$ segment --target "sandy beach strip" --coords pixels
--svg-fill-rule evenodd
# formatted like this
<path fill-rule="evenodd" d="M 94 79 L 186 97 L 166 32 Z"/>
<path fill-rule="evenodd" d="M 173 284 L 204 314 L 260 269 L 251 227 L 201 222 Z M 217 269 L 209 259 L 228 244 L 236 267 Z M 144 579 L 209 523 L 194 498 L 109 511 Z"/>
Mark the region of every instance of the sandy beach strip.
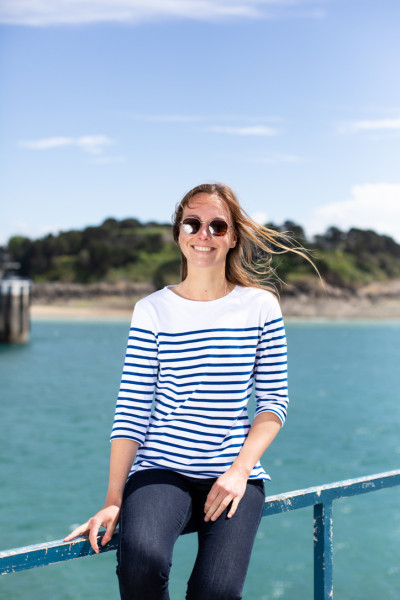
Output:
<path fill-rule="evenodd" d="M 400 320 L 400 298 L 382 298 L 378 300 L 373 300 L 366 298 L 311 298 L 304 295 L 293 297 L 283 297 L 280 302 L 285 320 L 366 320 Z M 34 302 L 31 306 L 31 320 L 102 320 L 106 321 L 119 320 L 130 321 L 133 309 L 138 297 L 130 298 L 103 298 L 69 301 L 43 304 Z"/>
<path fill-rule="evenodd" d="M 72 300 L 68 301 L 42 304 L 34 302 L 30 308 L 30 315 L 32 320 L 119 320 L 130 321 L 135 303 L 138 299 L 137 297 L 131 299 L 118 297 L 114 298 L 107 297 L 103 299 L 79 300 Z"/>

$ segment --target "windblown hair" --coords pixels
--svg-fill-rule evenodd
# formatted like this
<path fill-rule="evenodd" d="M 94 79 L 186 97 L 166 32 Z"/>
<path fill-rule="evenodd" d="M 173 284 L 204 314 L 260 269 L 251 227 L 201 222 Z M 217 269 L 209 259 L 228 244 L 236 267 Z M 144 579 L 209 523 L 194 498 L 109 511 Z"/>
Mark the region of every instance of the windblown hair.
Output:
<path fill-rule="evenodd" d="M 313 262 L 305 249 L 292 239 L 290 235 L 258 224 L 243 210 L 233 190 L 223 183 L 200 184 L 188 192 L 177 206 L 173 218 L 173 237 L 177 244 L 184 209 L 197 194 L 202 193 L 213 195 L 221 199 L 227 206 L 231 214 L 234 233 L 237 238 L 236 246 L 230 249 L 226 258 L 225 276 L 228 282 L 236 285 L 266 289 L 278 296 L 274 280 L 276 276 L 274 270 L 271 265 L 272 255 L 290 252 L 297 254 L 312 264 L 314 268 L 318 272 Z M 181 253 L 181 281 L 187 277 L 188 270 L 186 257 Z"/>

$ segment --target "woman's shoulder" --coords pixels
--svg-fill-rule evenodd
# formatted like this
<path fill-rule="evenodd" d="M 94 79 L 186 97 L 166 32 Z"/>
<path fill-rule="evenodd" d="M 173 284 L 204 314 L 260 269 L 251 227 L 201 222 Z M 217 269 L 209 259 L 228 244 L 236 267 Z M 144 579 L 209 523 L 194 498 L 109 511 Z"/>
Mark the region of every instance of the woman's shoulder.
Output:
<path fill-rule="evenodd" d="M 156 304 L 164 298 L 167 288 L 164 288 L 157 290 L 146 296 L 137 301 L 136 305 L 144 306 L 148 304 Z"/>
<path fill-rule="evenodd" d="M 152 293 L 144 297 L 137 301 L 135 305 L 134 312 L 139 313 L 144 313 L 144 312 L 152 314 L 153 316 L 163 310 L 163 305 L 167 302 L 169 296 L 167 288 L 163 288 Z"/>
<path fill-rule="evenodd" d="M 277 296 L 270 291 L 266 289 L 262 288 L 251 287 L 237 286 L 238 296 L 242 298 L 247 301 L 252 301 L 275 305 L 279 304 Z"/>
<path fill-rule="evenodd" d="M 282 315 L 280 305 L 277 296 L 270 291 L 266 289 L 251 287 L 241 287 L 238 291 L 241 307 L 249 313 L 254 315 L 258 315 L 261 320 L 270 321 L 281 319 Z"/>

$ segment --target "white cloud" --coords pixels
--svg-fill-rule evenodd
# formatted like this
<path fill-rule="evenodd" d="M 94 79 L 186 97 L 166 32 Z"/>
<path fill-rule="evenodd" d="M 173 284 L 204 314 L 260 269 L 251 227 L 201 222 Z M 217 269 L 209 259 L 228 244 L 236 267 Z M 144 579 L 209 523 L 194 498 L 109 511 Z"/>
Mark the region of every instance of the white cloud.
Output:
<path fill-rule="evenodd" d="M 375 133 L 400 132 L 400 118 L 392 118 L 390 119 L 374 119 L 353 121 L 353 122 L 343 125 L 339 128 L 341 133 L 358 133 L 362 132 Z"/>
<path fill-rule="evenodd" d="M 21 141 L 17 144 L 21 147 L 33 150 L 44 150 L 56 148 L 72 146 L 77 147 L 90 154 L 99 155 L 104 151 L 104 147 L 112 144 L 115 142 L 108 137 L 103 135 L 88 135 L 75 138 L 69 137 L 55 137 L 33 140 Z"/>
<path fill-rule="evenodd" d="M 14 221 L 9 224 L 8 229 L 10 231 L 0 231 L 0 245 L 6 245 L 11 236 L 20 236 L 27 237 L 31 239 L 37 239 L 42 237 L 51 233 L 55 235 L 66 228 L 60 224 L 49 224 L 33 225 L 24 221 Z"/>
<path fill-rule="evenodd" d="M 52 138 L 48 138 L 32 141 L 21 141 L 17 144 L 21 147 L 37 150 L 43 150 L 52 148 L 63 147 L 68 146 L 73 144 L 74 142 L 73 138 L 63 137 L 54 137 Z"/>
<path fill-rule="evenodd" d="M 126 157 L 122 156 L 101 156 L 93 159 L 91 162 L 97 164 L 109 164 L 124 163 L 127 161 Z"/>
<path fill-rule="evenodd" d="M 274 116 L 258 116 L 246 114 L 213 114 L 209 115 L 189 114 L 154 114 L 134 113 L 125 111 L 121 111 L 116 114 L 134 120 L 146 122 L 165 123 L 185 123 L 208 122 L 211 120 L 227 122 L 239 122 L 256 123 L 265 122 L 279 124 L 284 120 L 280 117 Z"/>
<path fill-rule="evenodd" d="M 253 220 L 260 225 L 265 225 L 269 220 L 268 214 L 262 211 L 258 211 L 250 215 Z"/>
<path fill-rule="evenodd" d="M 363 229 L 372 229 L 379 233 L 388 235 L 400 242 L 400 184 L 381 183 L 354 185 L 351 190 L 351 197 L 347 200 L 337 202 L 318 207 L 306 228 L 309 234 L 323 233 L 330 226 L 336 226 L 343 230 L 347 230 L 352 227 Z"/>
<path fill-rule="evenodd" d="M 298 155 L 286 153 L 274 152 L 264 156 L 255 158 L 250 160 L 250 162 L 257 164 L 273 165 L 286 164 L 300 164 L 308 161 L 307 159 Z"/>
<path fill-rule="evenodd" d="M 164 114 L 157 115 L 155 114 L 151 114 L 127 113 L 126 115 L 131 119 L 144 122 L 165 123 L 189 123 L 201 121 L 207 118 L 203 116 L 191 115 L 186 115 L 172 114 L 168 115 Z"/>
<path fill-rule="evenodd" d="M 81 148 L 86 152 L 93 154 L 101 154 L 103 151 L 105 146 L 111 145 L 115 142 L 106 136 L 102 135 L 86 135 L 88 136 L 83 136 L 76 139 L 76 145 Z"/>
<path fill-rule="evenodd" d="M 266 126 L 261 125 L 251 126 L 223 126 L 215 125 L 207 128 L 208 131 L 218 133 L 241 136 L 273 136 L 278 133 L 276 129 Z"/>
<path fill-rule="evenodd" d="M 179 114 L 156 114 L 122 113 L 122 116 L 126 116 L 127 118 L 145 123 L 186 124 L 199 123 L 202 131 L 205 130 L 210 132 L 234 135 L 246 136 L 250 135 L 255 136 L 270 136 L 278 134 L 278 130 L 271 126 L 262 124 L 264 122 L 276 124 L 282 123 L 282 118 L 268 116 L 231 115 L 227 114 L 217 115 L 201 115 Z M 228 125 L 210 125 L 210 121 L 218 121 Z M 241 122 L 240 126 L 234 123 Z"/>
<path fill-rule="evenodd" d="M 135 23 L 156 20 L 162 18 L 204 20 L 210 21 L 231 18 L 261 18 L 304 17 L 319 18 L 324 16 L 323 10 L 326 0 L 2 0 L 0 7 L 0 23 L 6 24 L 36 26 L 69 25 L 102 22 L 114 22 Z"/>

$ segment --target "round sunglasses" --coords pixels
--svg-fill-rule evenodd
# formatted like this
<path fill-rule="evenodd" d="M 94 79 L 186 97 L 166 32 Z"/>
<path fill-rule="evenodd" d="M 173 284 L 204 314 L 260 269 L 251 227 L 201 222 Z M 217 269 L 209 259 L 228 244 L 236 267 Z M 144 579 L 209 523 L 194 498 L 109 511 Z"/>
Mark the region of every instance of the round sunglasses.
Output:
<path fill-rule="evenodd" d="M 225 235 L 230 227 L 233 226 L 227 224 L 223 219 L 214 219 L 209 222 L 202 221 L 196 217 L 188 217 L 179 223 L 183 226 L 182 227 L 183 231 L 187 234 L 197 234 L 200 230 L 202 224 L 208 224 L 208 229 L 211 235 L 219 237 Z"/>

